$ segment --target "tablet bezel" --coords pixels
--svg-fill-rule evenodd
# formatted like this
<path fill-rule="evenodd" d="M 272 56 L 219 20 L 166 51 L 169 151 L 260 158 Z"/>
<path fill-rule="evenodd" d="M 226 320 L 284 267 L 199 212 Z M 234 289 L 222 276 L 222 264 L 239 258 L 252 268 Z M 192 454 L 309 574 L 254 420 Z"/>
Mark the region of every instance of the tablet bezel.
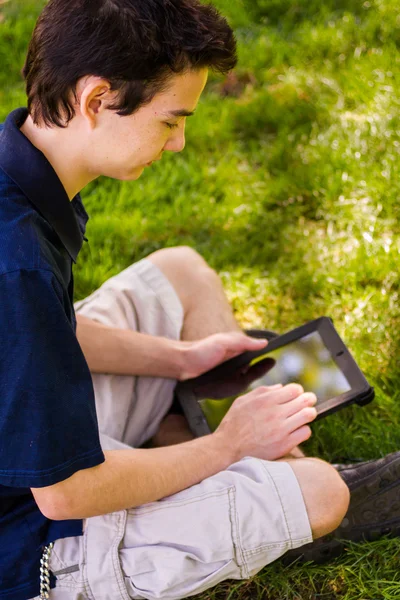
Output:
<path fill-rule="evenodd" d="M 197 388 L 224 378 L 229 373 L 250 363 L 253 359 L 265 356 L 270 352 L 315 332 L 319 333 L 333 360 L 349 382 L 350 390 L 339 395 L 317 406 L 317 420 L 353 403 L 364 405 L 371 401 L 375 395 L 373 389 L 369 384 L 343 341 L 340 337 L 329 317 L 320 317 L 269 341 L 267 351 L 263 349 L 255 352 L 247 352 L 220 365 L 208 372 L 198 377 L 178 384 L 175 391 L 193 433 L 197 436 L 201 436 L 211 433 L 208 423 L 199 403 L 196 393 Z"/>

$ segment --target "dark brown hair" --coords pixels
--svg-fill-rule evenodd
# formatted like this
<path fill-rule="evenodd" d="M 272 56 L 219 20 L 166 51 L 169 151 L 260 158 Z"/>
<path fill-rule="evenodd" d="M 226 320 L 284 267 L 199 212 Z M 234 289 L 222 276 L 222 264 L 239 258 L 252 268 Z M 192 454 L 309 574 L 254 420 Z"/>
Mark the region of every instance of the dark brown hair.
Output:
<path fill-rule="evenodd" d="M 165 88 L 172 74 L 182 73 L 189 69 L 200 69 L 206 67 L 225 74 L 236 65 L 236 44 L 233 32 L 225 19 L 213 6 L 202 4 L 197 0 L 50 0 L 38 20 L 31 40 L 23 73 L 26 83 L 29 111 L 36 124 L 65 127 L 74 116 L 73 99 L 76 95 L 76 83 L 82 76 L 93 75 L 107 79 L 111 84 L 111 89 L 118 92 L 116 102 L 109 107 L 122 116 L 131 114 Z"/>

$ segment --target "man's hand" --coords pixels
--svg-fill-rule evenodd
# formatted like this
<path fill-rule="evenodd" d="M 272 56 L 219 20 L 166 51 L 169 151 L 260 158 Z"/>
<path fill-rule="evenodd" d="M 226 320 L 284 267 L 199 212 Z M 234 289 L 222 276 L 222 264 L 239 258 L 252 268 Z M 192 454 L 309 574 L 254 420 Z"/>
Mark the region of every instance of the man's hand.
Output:
<path fill-rule="evenodd" d="M 236 399 L 222 421 L 218 428 L 212 435 L 220 437 L 228 448 L 235 448 L 237 461 L 246 456 L 250 456 L 267 460 L 275 460 L 291 453 L 293 449 L 311 436 L 311 428 L 307 425 L 317 417 L 315 406 L 317 399 L 314 393 L 305 393 L 302 387 L 297 384 L 289 384 L 284 386 L 259 387 Z"/>
<path fill-rule="evenodd" d="M 179 380 L 182 381 L 199 376 L 223 362 L 247 351 L 255 351 L 260 350 L 267 345 L 267 340 L 251 338 L 240 332 L 214 334 L 201 340 L 190 342 L 182 342 L 184 346 L 183 364 Z"/>

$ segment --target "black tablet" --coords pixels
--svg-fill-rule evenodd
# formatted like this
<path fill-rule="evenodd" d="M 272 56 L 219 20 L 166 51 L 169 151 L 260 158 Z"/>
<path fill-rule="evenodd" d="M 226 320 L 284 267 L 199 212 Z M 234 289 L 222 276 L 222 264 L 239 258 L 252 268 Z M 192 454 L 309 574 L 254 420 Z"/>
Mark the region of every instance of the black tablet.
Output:
<path fill-rule="evenodd" d="M 315 392 L 317 399 L 317 420 L 355 402 L 363 406 L 374 398 L 374 389 L 370 386 L 328 317 L 321 317 L 269 341 L 267 348 L 256 352 L 247 352 L 222 364 L 199 377 L 177 384 L 176 393 L 193 433 L 198 436 L 209 434 L 216 429 L 229 408 L 237 397 L 257 387 L 279 383 L 285 384 L 295 382 L 301 384 L 305 391 Z"/>

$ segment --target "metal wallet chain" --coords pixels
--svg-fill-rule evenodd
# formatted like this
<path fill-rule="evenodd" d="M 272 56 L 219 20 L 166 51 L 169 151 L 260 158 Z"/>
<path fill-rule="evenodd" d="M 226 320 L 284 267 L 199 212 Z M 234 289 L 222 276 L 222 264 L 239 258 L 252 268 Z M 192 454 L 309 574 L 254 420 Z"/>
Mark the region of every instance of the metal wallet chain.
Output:
<path fill-rule="evenodd" d="M 49 545 L 44 547 L 43 553 L 40 562 L 40 597 L 39 595 L 40 600 L 48 600 L 50 597 L 50 584 L 49 561 L 50 557 L 54 544 L 50 543 Z"/>

